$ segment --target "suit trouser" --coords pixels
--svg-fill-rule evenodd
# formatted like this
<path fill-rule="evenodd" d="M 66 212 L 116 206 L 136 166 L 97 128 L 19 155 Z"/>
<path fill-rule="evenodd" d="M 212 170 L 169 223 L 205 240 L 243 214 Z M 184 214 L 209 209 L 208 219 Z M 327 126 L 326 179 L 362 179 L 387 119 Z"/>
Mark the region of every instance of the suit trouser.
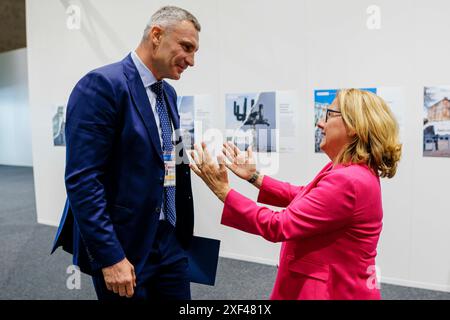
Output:
<path fill-rule="evenodd" d="M 132 299 L 143 300 L 191 300 L 190 287 L 190 283 L 188 275 L 188 259 L 185 252 L 181 247 L 175 235 L 175 228 L 166 221 L 159 221 L 157 232 L 152 249 L 142 271 L 137 277 L 137 285 L 134 289 L 134 295 Z M 127 299 L 107 289 L 102 274 L 99 274 L 92 277 L 97 296 L 99 300 L 108 300 Z"/>

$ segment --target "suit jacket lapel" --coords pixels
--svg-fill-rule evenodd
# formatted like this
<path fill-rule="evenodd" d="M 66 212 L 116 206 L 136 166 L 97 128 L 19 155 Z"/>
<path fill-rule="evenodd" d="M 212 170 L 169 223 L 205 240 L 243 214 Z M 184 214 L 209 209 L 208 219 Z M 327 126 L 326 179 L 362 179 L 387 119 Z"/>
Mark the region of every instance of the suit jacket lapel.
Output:
<path fill-rule="evenodd" d="M 134 104 L 138 111 L 144 123 L 150 138 L 161 161 L 164 163 L 158 129 L 156 124 L 155 117 L 152 110 L 149 100 L 141 79 L 136 68 L 135 69 L 134 64 L 129 54 L 124 61 L 125 73 L 128 79 L 128 85 Z"/>

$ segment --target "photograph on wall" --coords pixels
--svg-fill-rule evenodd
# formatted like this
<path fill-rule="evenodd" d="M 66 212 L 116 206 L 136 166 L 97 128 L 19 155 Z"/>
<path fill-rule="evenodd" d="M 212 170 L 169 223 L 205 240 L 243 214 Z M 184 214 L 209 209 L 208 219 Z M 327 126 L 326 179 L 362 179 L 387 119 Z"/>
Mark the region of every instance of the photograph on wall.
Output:
<path fill-rule="evenodd" d="M 194 149 L 194 143 L 202 141 L 202 137 L 206 130 L 211 129 L 211 112 L 213 104 L 213 97 L 210 95 L 196 95 L 192 96 L 178 96 L 177 103 L 178 110 L 180 117 L 180 130 L 185 148 L 190 149 Z"/>
<path fill-rule="evenodd" d="M 64 106 L 58 106 L 52 120 L 53 122 L 53 142 L 54 146 L 65 146 L 66 144 L 65 133 L 65 121 L 66 107 Z"/>
<path fill-rule="evenodd" d="M 360 90 L 368 91 L 376 94 L 383 99 L 390 108 L 394 115 L 399 125 L 399 130 L 400 140 L 403 141 L 404 129 L 403 119 L 405 110 L 404 97 L 404 91 L 402 87 L 379 87 L 377 88 L 360 88 Z M 337 93 L 341 89 L 331 89 L 327 90 L 315 90 L 314 95 L 314 106 L 315 110 L 314 114 L 315 142 L 315 153 L 322 153 L 320 146 L 322 139 L 322 130 L 316 126 L 322 118 L 325 118 L 326 109 L 330 106 L 335 98 Z"/>
<path fill-rule="evenodd" d="M 314 121 L 315 135 L 314 133 L 315 141 L 315 152 L 318 153 L 322 152 L 320 148 L 320 145 L 322 141 L 322 130 L 317 126 L 319 121 L 325 117 L 325 113 L 327 109 L 332 103 L 336 97 L 337 89 L 332 89 L 328 90 L 315 90 L 314 95 Z"/>
<path fill-rule="evenodd" d="M 179 96 L 177 101 L 179 116 L 180 114 L 180 129 L 183 141 L 185 148 L 189 149 L 193 149 L 194 141 L 195 136 L 194 135 L 195 130 L 194 125 L 195 112 L 194 107 L 194 96 Z"/>
<path fill-rule="evenodd" d="M 424 90 L 423 126 L 423 155 L 427 157 L 450 157 L 450 86 L 437 86 L 433 87 L 425 87 Z"/>
<path fill-rule="evenodd" d="M 277 127 L 276 92 L 259 92 L 261 93 L 226 94 L 226 109 L 225 113 L 226 125 L 226 141 L 231 141 L 242 150 L 246 150 L 251 144 L 254 152 L 267 152 L 265 153 L 277 152 L 277 136 L 276 131 Z"/>

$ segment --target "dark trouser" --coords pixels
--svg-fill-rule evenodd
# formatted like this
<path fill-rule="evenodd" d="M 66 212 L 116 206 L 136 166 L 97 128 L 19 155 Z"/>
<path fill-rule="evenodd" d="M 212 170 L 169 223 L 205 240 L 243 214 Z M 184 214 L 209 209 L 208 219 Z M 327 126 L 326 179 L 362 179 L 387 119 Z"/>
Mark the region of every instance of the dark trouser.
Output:
<path fill-rule="evenodd" d="M 143 300 L 191 300 L 190 287 L 190 283 L 188 275 L 188 260 L 184 250 L 181 247 L 176 237 L 174 227 L 165 221 L 160 221 L 152 250 L 141 273 L 137 277 L 137 285 L 134 289 L 134 295 L 132 299 Z M 99 300 L 106 300 L 129 299 L 106 289 L 106 287 L 103 276 L 99 274 L 92 277 L 97 295 Z"/>

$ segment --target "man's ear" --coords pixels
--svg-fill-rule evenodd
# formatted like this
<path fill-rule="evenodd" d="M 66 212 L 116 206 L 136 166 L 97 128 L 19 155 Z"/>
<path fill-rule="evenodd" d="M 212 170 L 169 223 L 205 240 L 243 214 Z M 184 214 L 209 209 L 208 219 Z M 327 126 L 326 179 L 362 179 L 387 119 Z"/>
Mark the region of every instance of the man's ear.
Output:
<path fill-rule="evenodd" d="M 154 47 L 158 47 L 160 44 L 163 32 L 163 30 L 161 27 L 157 26 L 153 26 L 150 31 L 150 35 L 151 41 L 154 46 Z"/>

